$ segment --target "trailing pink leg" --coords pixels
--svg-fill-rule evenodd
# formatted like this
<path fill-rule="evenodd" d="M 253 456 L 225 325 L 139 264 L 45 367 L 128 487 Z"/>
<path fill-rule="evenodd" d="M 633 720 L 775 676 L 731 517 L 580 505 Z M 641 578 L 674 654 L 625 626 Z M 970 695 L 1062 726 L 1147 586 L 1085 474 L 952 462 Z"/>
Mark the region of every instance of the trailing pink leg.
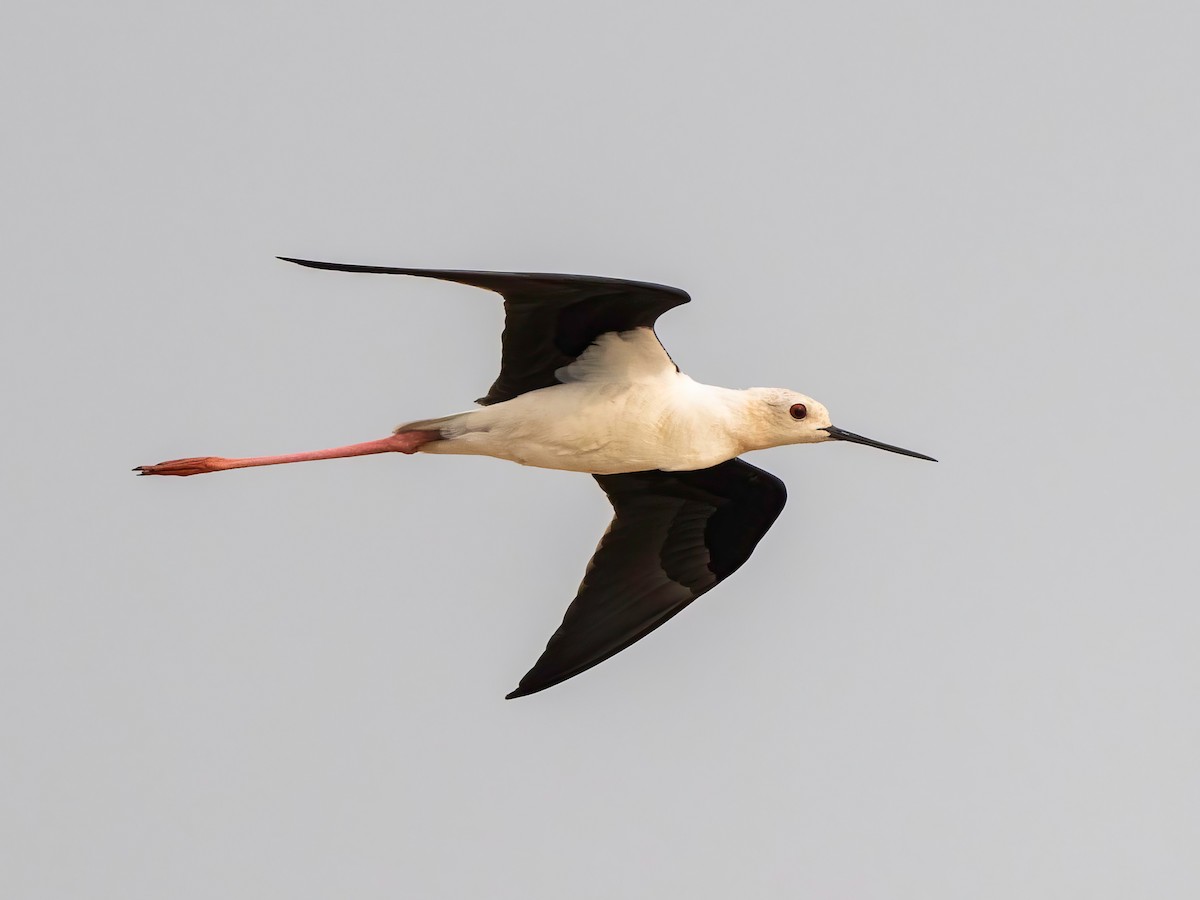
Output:
<path fill-rule="evenodd" d="M 383 439 L 329 449 L 282 455 L 247 458 L 202 457 L 173 460 L 153 465 L 135 467 L 134 471 L 141 475 L 165 475 L 186 476 L 237 468 L 272 465 L 326 459 L 342 458 L 392 452 L 412 454 L 425 444 L 441 439 L 439 431 L 420 430 L 397 433 Z"/>

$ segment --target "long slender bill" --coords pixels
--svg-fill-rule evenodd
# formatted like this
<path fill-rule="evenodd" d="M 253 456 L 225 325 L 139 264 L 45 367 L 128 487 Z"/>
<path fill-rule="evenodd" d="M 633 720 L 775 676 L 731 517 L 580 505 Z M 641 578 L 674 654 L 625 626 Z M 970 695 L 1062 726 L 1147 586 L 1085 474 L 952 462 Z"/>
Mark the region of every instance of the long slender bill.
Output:
<path fill-rule="evenodd" d="M 936 462 L 937 460 L 929 456 L 909 450 L 870 439 L 852 432 L 847 431 L 835 426 L 830 426 L 824 429 L 832 439 L 860 444 L 915 458 Z"/>

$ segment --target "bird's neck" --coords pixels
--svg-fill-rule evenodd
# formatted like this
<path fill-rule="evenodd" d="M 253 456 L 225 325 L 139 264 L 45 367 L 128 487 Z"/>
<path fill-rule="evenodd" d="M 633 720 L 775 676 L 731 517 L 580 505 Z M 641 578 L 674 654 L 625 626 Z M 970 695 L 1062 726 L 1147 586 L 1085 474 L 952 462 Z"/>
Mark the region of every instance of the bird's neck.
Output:
<path fill-rule="evenodd" d="M 704 395 L 704 407 L 707 427 L 720 429 L 725 432 L 736 447 L 738 454 L 775 446 L 769 439 L 761 401 L 755 396 L 754 389 L 742 390 L 698 384 Z"/>

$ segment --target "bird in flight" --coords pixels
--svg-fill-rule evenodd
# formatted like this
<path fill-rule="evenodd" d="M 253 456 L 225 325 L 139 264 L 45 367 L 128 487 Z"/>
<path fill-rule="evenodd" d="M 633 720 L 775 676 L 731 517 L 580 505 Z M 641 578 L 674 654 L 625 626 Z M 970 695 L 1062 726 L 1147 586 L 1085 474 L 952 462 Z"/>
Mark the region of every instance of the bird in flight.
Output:
<path fill-rule="evenodd" d="M 492 290 L 504 298 L 501 372 L 475 410 L 401 424 L 389 437 L 353 445 L 285 455 L 247 458 L 195 457 L 135 467 L 137 474 L 187 476 L 238 468 L 393 452 L 486 455 L 531 466 L 590 473 L 610 500 L 615 514 L 587 567 L 576 596 L 539 659 L 508 698 L 534 694 L 582 673 L 638 641 L 740 568 L 782 511 L 787 492 L 780 479 L 738 458 L 745 452 L 785 445 L 835 441 L 852 442 L 934 462 L 931 457 L 863 437 L 833 425 L 825 407 L 806 395 L 780 388 L 727 389 L 698 383 L 681 373 L 654 334 L 657 317 L 691 299 L 685 291 L 667 286 L 612 278 L 571 275 L 423 269 L 330 263 L 281 257 L 285 261 L 317 269 L 426 277 Z"/>

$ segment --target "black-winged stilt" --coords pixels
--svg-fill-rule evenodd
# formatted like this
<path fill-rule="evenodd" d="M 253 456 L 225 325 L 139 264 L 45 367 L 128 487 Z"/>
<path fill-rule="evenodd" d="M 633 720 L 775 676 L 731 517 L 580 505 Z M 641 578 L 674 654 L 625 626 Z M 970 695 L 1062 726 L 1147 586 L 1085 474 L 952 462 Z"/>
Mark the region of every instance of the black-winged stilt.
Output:
<path fill-rule="evenodd" d="M 587 670 L 639 640 L 740 568 L 783 509 L 787 493 L 780 479 L 737 458 L 744 452 L 791 444 L 848 441 L 930 461 L 932 457 L 875 441 L 833 426 L 824 405 L 800 393 L 775 387 L 734 390 L 700 384 L 680 372 L 654 334 L 659 315 L 690 300 L 687 292 L 662 285 L 589 276 L 420 269 L 338 264 L 280 257 L 286 261 L 319 269 L 429 277 L 492 290 L 504 296 L 505 308 L 501 372 L 478 409 L 400 425 L 390 437 L 353 445 L 289 455 L 246 458 L 199 457 L 136 467 L 137 474 L 185 476 L 236 468 L 391 452 L 487 455 L 532 466 L 592 473 L 614 506 L 614 517 L 587 568 L 577 594 L 540 658 L 508 698 L 539 692 Z"/>

